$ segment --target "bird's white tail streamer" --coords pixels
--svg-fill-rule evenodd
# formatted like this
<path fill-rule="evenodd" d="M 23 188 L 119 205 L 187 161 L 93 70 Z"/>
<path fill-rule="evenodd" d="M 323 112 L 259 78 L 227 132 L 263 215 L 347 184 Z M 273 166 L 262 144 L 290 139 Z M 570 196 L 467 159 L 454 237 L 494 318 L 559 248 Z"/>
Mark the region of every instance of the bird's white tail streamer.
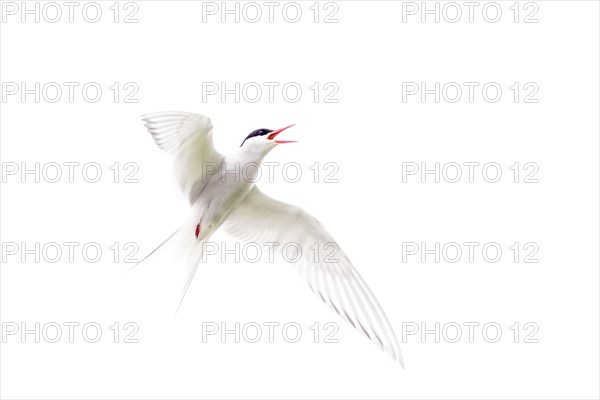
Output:
<path fill-rule="evenodd" d="M 173 256 L 177 256 L 186 255 L 183 260 L 178 257 L 173 257 L 174 260 L 185 263 L 185 283 L 180 293 L 180 298 L 174 316 L 176 316 L 180 309 L 184 299 L 199 266 L 202 261 L 203 249 L 203 244 L 210 236 L 211 232 L 206 232 L 202 240 L 198 240 L 194 237 L 192 229 L 189 224 L 185 224 L 177 229 L 152 251 L 136 264 L 127 270 L 130 271 L 144 263 L 148 264 L 152 263 L 152 259 L 159 256 L 165 250 L 173 246 L 176 248 L 172 250 Z"/>

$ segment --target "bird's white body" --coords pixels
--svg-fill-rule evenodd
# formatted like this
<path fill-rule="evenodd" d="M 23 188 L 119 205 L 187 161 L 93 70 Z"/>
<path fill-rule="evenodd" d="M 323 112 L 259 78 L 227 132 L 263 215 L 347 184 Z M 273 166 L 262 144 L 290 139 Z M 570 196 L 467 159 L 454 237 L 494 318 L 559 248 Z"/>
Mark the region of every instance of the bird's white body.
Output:
<path fill-rule="evenodd" d="M 223 156 L 215 150 L 212 144 L 212 124 L 209 118 L 200 115 L 177 112 L 148 114 L 143 119 L 158 146 L 175 157 L 174 171 L 181 190 L 188 199 L 192 208 L 191 219 L 165 241 L 176 240 L 183 242 L 190 256 L 188 278 L 183 291 L 182 300 L 194 276 L 200 260 L 202 242 L 207 240 L 221 225 L 229 233 L 241 240 L 257 242 L 296 243 L 303 249 L 301 260 L 293 266 L 317 295 L 344 319 L 402 364 L 402 356 L 393 331 L 381 307 L 346 255 L 318 221 L 301 208 L 275 200 L 263 194 L 255 185 L 258 169 L 265 156 L 282 141 L 273 140 L 284 128 L 277 131 L 260 130 L 258 135 L 249 135 L 241 146 L 227 156 Z M 338 247 L 334 258 L 313 260 L 307 248 L 315 245 Z"/>
<path fill-rule="evenodd" d="M 208 232 L 212 233 L 223 223 L 229 214 L 251 191 L 258 176 L 259 169 L 252 166 L 259 166 L 266 155 L 277 144 L 271 141 L 256 140 L 247 142 L 244 146 L 237 149 L 232 153 L 222 158 L 220 162 L 205 166 L 206 172 L 202 178 L 206 181 L 198 193 L 194 193 L 191 200 L 195 219 L 200 225 L 200 235 L 197 239 L 206 240 Z"/>

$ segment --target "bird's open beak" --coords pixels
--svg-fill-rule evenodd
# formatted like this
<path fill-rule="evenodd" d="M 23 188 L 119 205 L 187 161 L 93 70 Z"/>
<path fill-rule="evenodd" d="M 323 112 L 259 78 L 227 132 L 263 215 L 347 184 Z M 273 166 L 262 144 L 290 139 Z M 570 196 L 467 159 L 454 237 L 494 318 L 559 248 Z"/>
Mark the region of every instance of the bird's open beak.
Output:
<path fill-rule="evenodd" d="M 276 136 L 285 130 L 289 128 L 294 126 L 296 124 L 294 124 L 283 128 L 281 128 L 269 134 L 268 138 L 269 140 L 273 140 L 275 141 L 274 142 L 279 144 L 288 143 L 294 143 L 298 141 L 284 140 L 274 140 L 274 139 Z"/>

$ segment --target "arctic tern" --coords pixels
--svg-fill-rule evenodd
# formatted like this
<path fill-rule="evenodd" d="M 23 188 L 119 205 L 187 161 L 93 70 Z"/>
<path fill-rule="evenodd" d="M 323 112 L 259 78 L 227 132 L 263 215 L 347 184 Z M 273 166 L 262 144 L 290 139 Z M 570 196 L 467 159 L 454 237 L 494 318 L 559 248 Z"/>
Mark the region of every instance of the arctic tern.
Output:
<path fill-rule="evenodd" d="M 219 173 L 235 170 L 250 164 L 259 166 L 266 155 L 279 144 L 294 142 L 278 139 L 278 135 L 293 125 L 274 130 L 264 128 L 255 130 L 246 136 L 239 148 L 224 157 L 214 149 L 212 138 L 213 125 L 210 119 L 203 115 L 181 112 L 161 112 L 144 115 L 142 119 L 158 147 L 174 157 L 174 171 L 177 183 L 192 207 L 191 218 L 142 261 L 146 259 L 169 241 L 176 240 L 185 242 L 189 255 L 187 280 L 182 292 L 182 302 L 200 262 L 202 244 L 220 227 L 233 236 L 247 242 L 298 243 L 303 250 L 316 243 L 321 245 L 332 244 L 338 249 L 333 260 L 316 260 L 308 250 L 301 253 L 300 260 L 293 265 L 309 286 L 327 305 L 404 367 L 402 355 L 392 327 L 377 300 L 345 254 L 337 245 L 332 237 L 314 217 L 299 207 L 275 200 L 262 193 L 255 184 L 257 168 L 248 168 L 248 175 L 241 179 L 230 173 Z"/>

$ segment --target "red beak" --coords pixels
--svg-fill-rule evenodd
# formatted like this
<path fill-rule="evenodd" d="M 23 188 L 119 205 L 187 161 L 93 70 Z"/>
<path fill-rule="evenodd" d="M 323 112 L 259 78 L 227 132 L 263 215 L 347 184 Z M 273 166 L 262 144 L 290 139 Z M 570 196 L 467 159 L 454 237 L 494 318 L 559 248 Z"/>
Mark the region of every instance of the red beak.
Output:
<path fill-rule="evenodd" d="M 298 141 L 282 140 L 275 140 L 274 139 L 276 136 L 285 130 L 289 128 L 294 126 L 296 124 L 294 124 L 283 128 L 281 128 L 269 134 L 268 138 L 269 140 L 273 140 L 275 141 L 273 142 L 281 144 L 286 143 L 294 143 Z"/>

